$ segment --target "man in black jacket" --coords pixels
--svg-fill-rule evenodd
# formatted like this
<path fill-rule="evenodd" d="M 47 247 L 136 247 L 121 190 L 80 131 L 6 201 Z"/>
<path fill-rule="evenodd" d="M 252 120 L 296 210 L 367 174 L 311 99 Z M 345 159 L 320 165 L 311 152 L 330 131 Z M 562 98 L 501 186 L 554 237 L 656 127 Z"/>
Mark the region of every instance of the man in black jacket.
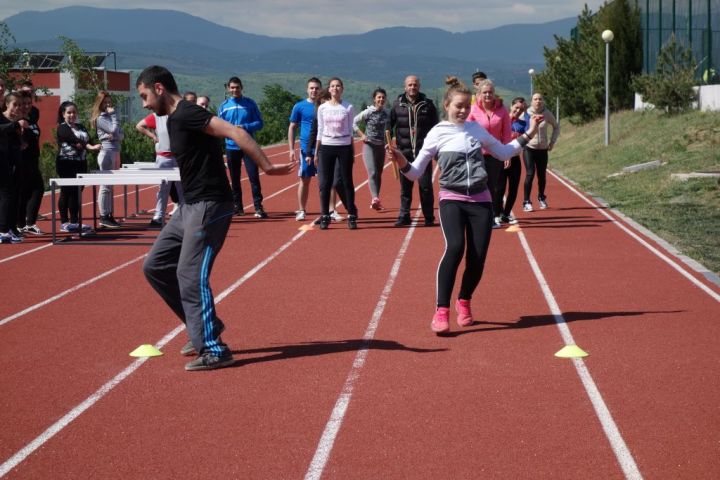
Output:
<path fill-rule="evenodd" d="M 405 93 L 399 96 L 393 105 L 391 112 L 391 129 L 396 138 L 397 148 L 401 150 L 406 159 L 412 162 L 422 147 L 425 138 L 430 129 L 438 123 L 438 114 L 434 103 L 420 91 L 420 79 L 414 75 L 410 75 L 405 78 L 404 87 Z M 432 172 L 433 166 L 431 162 L 424 173 L 418 181 L 419 187 L 421 206 L 425 220 L 425 226 L 432 226 L 434 222 L 434 196 L 432 182 Z M 401 175 L 401 198 L 399 216 L 395 224 L 397 228 L 411 223 L 410 212 L 412 197 L 413 182 Z"/>

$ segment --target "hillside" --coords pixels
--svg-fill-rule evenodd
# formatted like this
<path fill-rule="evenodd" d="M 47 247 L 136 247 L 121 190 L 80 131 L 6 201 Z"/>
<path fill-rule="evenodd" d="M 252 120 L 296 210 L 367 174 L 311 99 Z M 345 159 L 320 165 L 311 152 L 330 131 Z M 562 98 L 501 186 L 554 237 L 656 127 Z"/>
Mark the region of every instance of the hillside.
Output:
<path fill-rule="evenodd" d="M 180 73 L 191 75 L 205 74 L 225 76 L 234 73 L 256 72 L 337 75 L 362 81 L 390 83 L 400 82 L 407 72 L 418 73 L 428 86 L 439 86 L 446 73 L 468 78 L 477 68 L 485 71 L 500 85 L 510 89 L 525 91 L 529 88 L 528 67 L 539 68 L 543 63 L 543 45 L 554 44 L 553 35 L 567 36 L 575 23 L 574 17 L 536 25 L 509 25 L 487 30 L 459 33 L 453 33 L 434 28 L 397 27 L 380 29 L 357 35 L 339 35 L 308 39 L 281 38 L 250 34 L 216 24 L 188 14 L 167 10 L 132 9 L 128 10 L 85 7 L 67 7 L 45 12 L 27 11 L 5 19 L 20 47 L 38 51 L 56 50 L 59 46 L 58 35 L 71 37 L 86 51 L 116 51 L 120 69 L 138 69 L 153 63 L 161 63 Z"/>
<path fill-rule="evenodd" d="M 580 127 L 563 124 L 562 133 L 557 146 L 550 156 L 550 167 L 579 183 L 583 189 L 603 198 L 610 206 L 626 214 L 717 274 L 720 270 L 720 184 L 717 179 L 698 179 L 682 182 L 671 179 L 671 174 L 704 171 L 720 171 L 720 116 L 715 113 L 692 112 L 675 117 L 651 112 L 622 112 L 611 115 L 611 146 L 604 147 L 604 125 L 602 120 Z M 627 166 L 647 162 L 660 159 L 662 167 L 611 177 Z"/>

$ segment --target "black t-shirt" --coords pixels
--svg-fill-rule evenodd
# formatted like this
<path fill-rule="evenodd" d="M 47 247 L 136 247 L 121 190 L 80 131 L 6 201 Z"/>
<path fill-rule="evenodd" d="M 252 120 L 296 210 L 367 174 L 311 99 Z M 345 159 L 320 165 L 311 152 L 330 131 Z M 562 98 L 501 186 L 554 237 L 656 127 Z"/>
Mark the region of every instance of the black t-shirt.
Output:
<path fill-rule="evenodd" d="M 221 139 L 207 134 L 203 131 L 213 116 L 210 112 L 188 101 L 182 100 L 177 104 L 176 110 L 168 117 L 167 124 L 171 148 L 179 167 L 185 203 L 195 203 L 201 201 L 232 201 L 232 195 L 223 160 Z"/>

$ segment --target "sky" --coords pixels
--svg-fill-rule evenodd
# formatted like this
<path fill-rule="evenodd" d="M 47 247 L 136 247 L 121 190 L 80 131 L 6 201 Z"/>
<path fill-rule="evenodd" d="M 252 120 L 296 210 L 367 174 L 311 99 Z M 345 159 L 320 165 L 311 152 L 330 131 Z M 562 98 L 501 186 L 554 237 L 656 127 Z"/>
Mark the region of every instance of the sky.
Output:
<path fill-rule="evenodd" d="M 26 10 L 46 11 L 73 5 L 113 8 L 171 9 L 191 14 L 216 23 L 250 33 L 282 37 L 307 38 L 327 35 L 363 33 L 378 28 L 398 26 L 435 27 L 454 32 L 482 30 L 515 23 L 540 23 L 570 17 L 577 17 L 585 4 L 594 12 L 605 2 L 598 0 L 526 0 L 522 2 L 507 0 L 363 0 L 355 1 L 335 0 L 123 0 L 121 7 L 116 0 L 0 0 L 0 20 Z"/>

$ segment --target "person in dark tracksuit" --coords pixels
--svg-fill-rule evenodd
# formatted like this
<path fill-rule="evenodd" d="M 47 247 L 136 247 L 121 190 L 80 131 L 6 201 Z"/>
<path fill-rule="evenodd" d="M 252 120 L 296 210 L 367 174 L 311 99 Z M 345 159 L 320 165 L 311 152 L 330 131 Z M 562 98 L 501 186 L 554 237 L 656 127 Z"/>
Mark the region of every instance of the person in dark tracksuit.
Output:
<path fill-rule="evenodd" d="M 23 143 L 27 146 L 22 151 L 22 160 L 19 168 L 23 170 L 20 176 L 21 180 L 17 219 L 17 226 L 23 234 L 42 235 L 42 231 L 36 224 L 44 191 L 44 183 L 39 165 L 40 151 L 39 141 L 40 131 L 38 124 L 39 120 L 39 110 L 31 104 L 33 100 L 31 91 L 21 90 L 23 105 L 23 116 L 28 120 L 29 128 L 23 130 Z"/>
<path fill-rule="evenodd" d="M 234 361 L 230 350 L 220 337 L 225 326 L 216 314 L 209 279 L 214 261 L 222 246 L 229 228 L 234 209 L 232 193 L 225 170 L 220 139 L 230 138 L 268 175 L 281 175 L 290 173 L 296 164 L 273 165 L 248 133 L 217 117 L 207 110 L 180 97 L 174 77 L 168 70 L 159 66 L 150 66 L 138 76 L 136 87 L 145 107 L 160 115 L 168 115 L 167 125 L 171 148 L 177 159 L 185 201 L 159 234 L 143 265 L 144 274 L 151 285 L 186 326 L 190 342 L 182 348 L 181 354 L 198 356 L 185 365 L 185 369 L 190 371 L 215 369 L 231 365 Z"/>
<path fill-rule="evenodd" d="M 394 103 L 391 110 L 390 123 L 391 130 L 396 138 L 396 145 L 406 158 L 413 161 L 423 145 L 424 140 L 430 129 L 438 123 L 438 114 L 434 103 L 420 91 L 420 82 L 417 76 L 410 75 L 405 78 L 404 87 L 405 93 L 400 95 Z M 421 207 L 425 220 L 425 226 L 432 226 L 434 222 L 434 196 L 432 182 L 432 164 L 428 164 L 425 171 L 418 179 Z M 414 182 L 404 176 L 400 177 L 401 191 L 400 211 L 395 226 L 399 227 L 411 224 L 410 211 L 412 200 L 412 191 Z"/>

